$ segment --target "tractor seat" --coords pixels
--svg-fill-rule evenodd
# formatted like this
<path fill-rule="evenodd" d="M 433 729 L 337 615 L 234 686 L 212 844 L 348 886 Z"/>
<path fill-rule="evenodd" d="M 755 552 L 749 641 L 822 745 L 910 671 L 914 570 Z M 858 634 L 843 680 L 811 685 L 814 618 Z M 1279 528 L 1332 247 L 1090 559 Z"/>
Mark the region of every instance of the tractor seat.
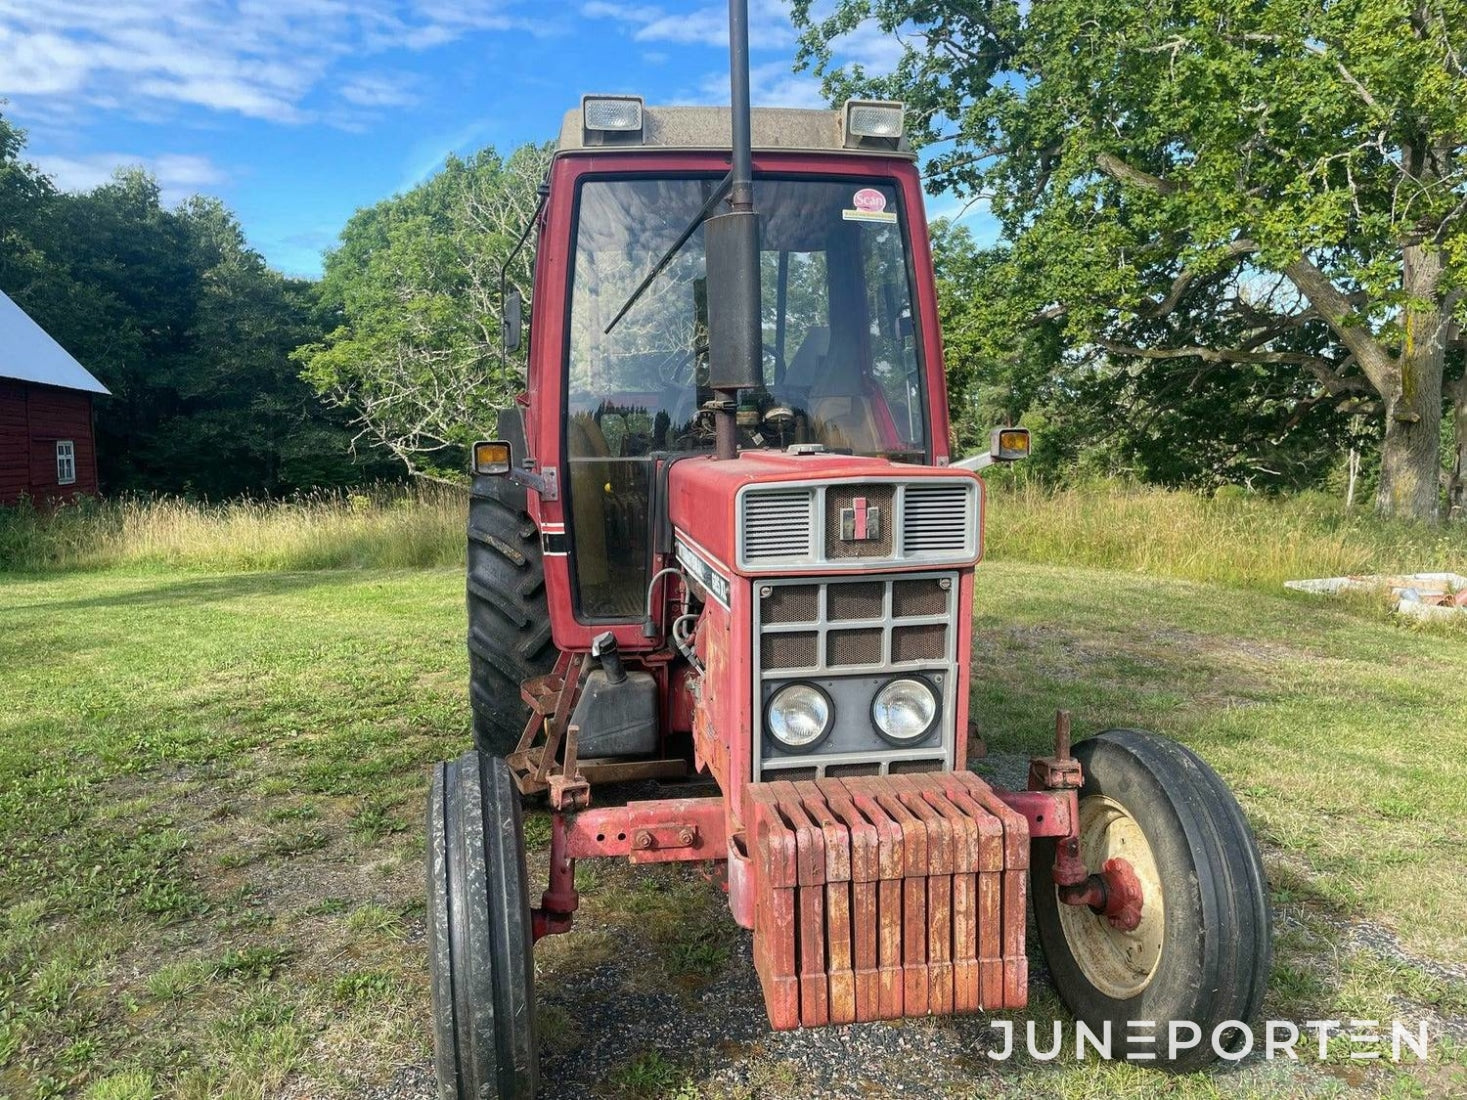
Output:
<path fill-rule="evenodd" d="M 858 454 L 878 453 L 883 449 L 876 423 L 867 398 L 855 395 L 834 395 L 823 397 L 812 397 L 809 406 L 813 435 L 830 450 L 848 450 Z"/>
<path fill-rule="evenodd" d="M 811 326 L 785 373 L 784 388 L 807 393 L 803 403 L 809 415 L 814 439 L 832 450 L 849 450 L 856 453 L 875 453 L 882 449 L 881 438 L 868 401 L 863 394 L 861 378 L 849 369 L 850 364 L 832 356 L 830 350 L 830 329 L 826 326 Z"/>
<path fill-rule="evenodd" d="M 829 351 L 830 331 L 827 326 L 812 326 L 808 330 L 799 348 L 789 363 L 782 380 L 782 385 L 798 389 L 808 390 L 824 372 L 825 362 Z"/>

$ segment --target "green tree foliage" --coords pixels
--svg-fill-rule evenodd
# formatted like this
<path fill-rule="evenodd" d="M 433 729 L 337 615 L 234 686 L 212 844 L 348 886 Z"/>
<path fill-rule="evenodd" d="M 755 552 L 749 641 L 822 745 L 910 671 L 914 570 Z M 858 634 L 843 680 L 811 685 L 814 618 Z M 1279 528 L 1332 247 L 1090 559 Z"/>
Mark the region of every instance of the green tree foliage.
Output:
<path fill-rule="evenodd" d="M 48 179 L 21 158 L 25 136 L 0 116 L 0 287 L 23 289 L 32 286 L 45 272 L 44 245 L 47 238 L 45 219 L 55 200 L 55 191 Z"/>
<path fill-rule="evenodd" d="M 273 273 L 247 244 L 236 218 L 216 200 L 197 197 L 171 209 L 162 203 L 156 181 L 134 169 L 84 194 L 58 194 L 47 178 L 22 160 L 23 136 L 0 119 L 0 286 L 113 392 L 95 401 L 99 469 L 105 489 L 197 494 L 213 498 L 273 494 L 347 484 L 394 473 L 384 458 L 353 461 L 345 417 L 323 406 L 290 359 L 292 349 L 319 336 L 312 284 Z"/>
<path fill-rule="evenodd" d="M 929 171 L 935 185 L 990 199 L 1009 242 L 985 261 L 973 296 L 985 304 L 970 320 L 999 361 L 1042 355 L 1053 384 L 1126 410 L 1123 451 L 1168 477 L 1311 476 L 1359 417 L 1371 418 L 1382 445 L 1377 506 L 1385 513 L 1422 517 L 1437 511 L 1443 396 L 1455 399 L 1457 477 L 1449 492 L 1462 505 L 1461 464 L 1467 444 L 1467 380 L 1462 379 L 1461 295 L 1467 264 L 1463 135 L 1467 133 L 1467 80 L 1463 71 L 1464 0 L 1274 0 L 1186 0 L 1159 6 L 1146 0 L 1042 0 L 953 4 L 916 0 L 840 0 L 828 18 L 814 17 L 811 0 L 795 0 L 805 59 L 820 69 L 832 99 L 874 94 L 907 100 L 916 140 L 934 147 Z M 888 76 L 833 64 L 831 42 L 870 18 L 904 42 L 901 60 Z"/>
<path fill-rule="evenodd" d="M 320 298 L 332 331 L 296 352 L 305 376 L 333 404 L 352 411 L 359 434 L 395 454 L 414 474 L 448 480 L 462 476 L 466 446 L 494 430 L 497 413 L 523 385 L 524 349 L 502 366 L 499 271 L 538 206 L 536 190 L 548 170 L 549 146 L 526 145 L 506 160 L 488 148 L 467 159 L 451 157 L 444 169 L 410 191 L 356 212 L 342 232 L 340 246 L 327 256 Z M 527 290 L 531 279 L 527 247 L 509 270 L 513 284 Z"/>

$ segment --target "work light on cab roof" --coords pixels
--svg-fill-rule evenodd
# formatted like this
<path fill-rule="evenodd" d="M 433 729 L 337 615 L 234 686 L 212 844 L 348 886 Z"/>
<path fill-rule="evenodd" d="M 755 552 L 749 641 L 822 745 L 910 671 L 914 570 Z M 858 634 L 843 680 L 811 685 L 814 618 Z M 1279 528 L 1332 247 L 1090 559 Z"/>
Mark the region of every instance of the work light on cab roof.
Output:
<path fill-rule="evenodd" d="M 474 748 L 436 770 L 429 807 L 429 947 L 440 1096 L 533 1097 L 538 1080 L 533 943 L 574 928 L 577 859 L 620 857 L 635 863 L 702 861 L 728 894 L 731 936 L 745 928 L 773 1028 L 1022 1009 L 1029 999 L 1025 914 L 1031 906 L 1053 984 L 1079 1019 L 1113 1035 L 1114 1051 L 1196 1069 L 1258 1012 L 1270 966 L 1270 913 L 1256 844 L 1231 794 L 1194 753 L 1151 734 L 1111 730 L 1071 747 L 1068 714 L 1057 716 L 1053 754 L 1032 760 L 1025 791 L 1001 790 L 968 769 L 976 743 L 974 612 L 987 502 L 980 469 L 1028 456 L 1027 429 L 999 426 L 982 455 L 954 453 L 921 178 L 899 103 L 853 100 L 838 110 L 749 109 L 746 0 L 730 2 L 731 108 L 646 106 L 638 96 L 589 96 L 567 114 L 534 220 L 533 287 L 505 286 L 506 345 L 522 339 L 521 300 L 533 300 L 526 387 L 474 452 L 467 581 Z M 519 814 L 523 795 L 542 796 L 551 811 L 548 886 L 531 896 Z M 1128 1023 L 1183 1019 L 1215 1042 L 1162 1053 Z M 624 801 L 629 780 L 658 796 Z"/>

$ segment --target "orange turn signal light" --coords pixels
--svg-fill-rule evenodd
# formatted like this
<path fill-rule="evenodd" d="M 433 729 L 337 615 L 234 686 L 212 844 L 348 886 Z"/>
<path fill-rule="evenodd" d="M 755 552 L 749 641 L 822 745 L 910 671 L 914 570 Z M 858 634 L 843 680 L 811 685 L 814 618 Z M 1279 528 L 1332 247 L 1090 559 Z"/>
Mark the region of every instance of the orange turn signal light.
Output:
<path fill-rule="evenodd" d="M 473 471 L 476 476 L 499 476 L 509 473 L 511 466 L 511 449 L 508 442 L 496 440 L 475 442 L 473 449 Z"/>
<path fill-rule="evenodd" d="M 994 430 L 991 437 L 991 454 L 995 461 L 1010 462 L 1028 458 L 1030 451 L 1030 435 L 1028 429 L 1009 427 Z"/>

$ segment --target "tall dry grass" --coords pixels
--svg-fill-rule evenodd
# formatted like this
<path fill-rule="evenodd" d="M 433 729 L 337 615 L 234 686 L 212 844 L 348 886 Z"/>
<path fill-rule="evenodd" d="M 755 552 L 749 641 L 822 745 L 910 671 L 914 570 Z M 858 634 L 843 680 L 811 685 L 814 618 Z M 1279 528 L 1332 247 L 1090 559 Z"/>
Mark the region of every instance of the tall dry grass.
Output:
<path fill-rule="evenodd" d="M 467 494 L 448 486 L 378 486 L 363 490 L 313 493 L 281 501 L 233 501 L 212 505 L 171 498 L 121 498 L 105 501 L 83 500 L 51 510 L 26 507 L 0 509 L 0 572 L 40 572 L 128 567 L 226 571 L 282 571 L 339 568 L 404 568 L 459 564 L 463 559 Z"/>
<path fill-rule="evenodd" d="M 988 501 L 986 531 L 989 558 L 1092 567 L 1238 586 L 1275 588 L 1288 579 L 1389 572 L 1454 571 L 1467 574 L 1467 524 L 1432 525 L 1379 520 L 1364 507 L 1347 512 L 1339 501 L 1315 493 L 1277 499 L 1227 489 L 1214 496 L 1111 483 L 1055 491 L 1032 485 L 993 487 Z"/>
<path fill-rule="evenodd" d="M 1467 574 L 1467 526 L 1384 523 L 1363 509 L 1348 513 L 1334 500 L 1315 494 L 1279 499 L 1226 491 L 1214 497 L 1113 483 L 1101 483 L 1080 488 L 1053 491 L 1032 485 L 991 485 L 986 531 L 990 559 L 1091 567 L 1239 586 L 1275 588 L 1287 579 L 1359 573 L 1451 570 Z M 309 495 L 287 501 L 202 504 L 167 498 L 87 501 L 50 511 L 0 508 L 0 572 L 37 572 L 121 567 L 237 571 L 307 570 L 329 568 L 457 566 L 463 562 L 466 495 L 458 489 L 425 485 Z"/>

